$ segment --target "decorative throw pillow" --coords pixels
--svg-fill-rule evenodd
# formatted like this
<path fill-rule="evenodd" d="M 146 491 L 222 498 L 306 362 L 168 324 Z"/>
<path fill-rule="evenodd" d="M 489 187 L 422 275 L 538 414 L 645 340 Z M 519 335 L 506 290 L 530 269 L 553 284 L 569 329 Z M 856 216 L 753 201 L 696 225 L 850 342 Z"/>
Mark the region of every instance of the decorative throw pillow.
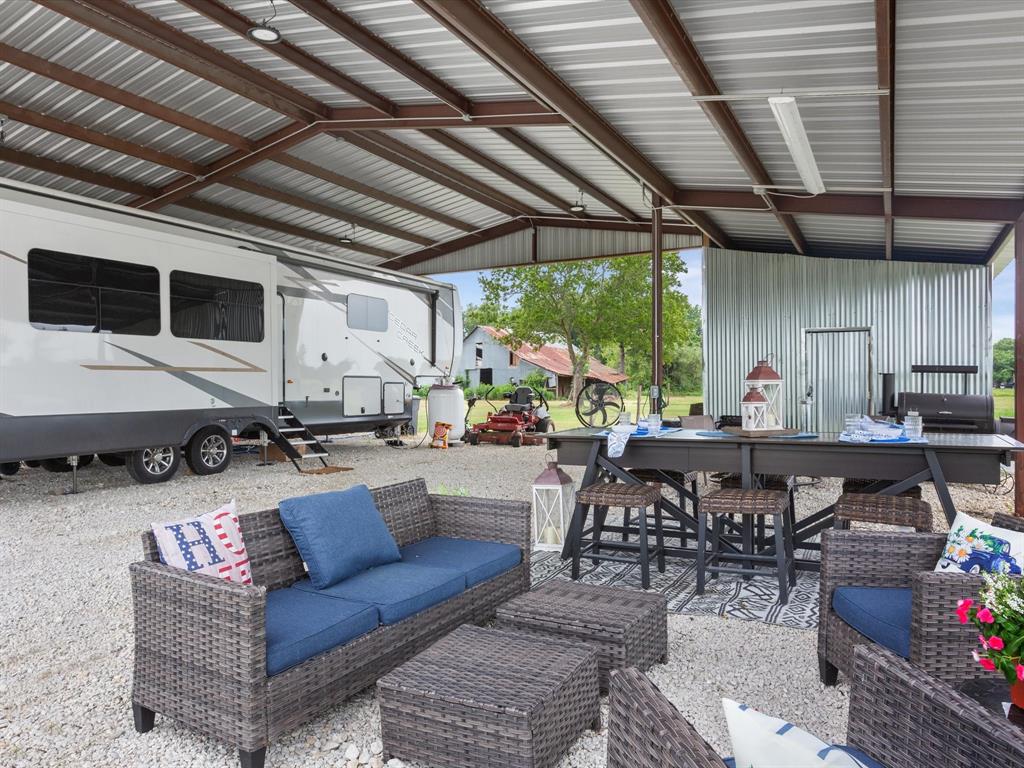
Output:
<path fill-rule="evenodd" d="M 216 510 L 196 518 L 153 524 L 152 528 L 162 563 L 195 573 L 223 578 L 229 581 L 245 584 L 252 584 L 248 557 L 237 518 L 235 500 Z"/>
<path fill-rule="evenodd" d="M 311 582 L 316 589 L 325 589 L 369 568 L 399 561 L 401 557 L 398 547 L 375 504 L 367 485 L 358 485 L 346 490 L 323 493 L 283 500 L 279 504 L 280 517 L 306 564 Z"/>
<path fill-rule="evenodd" d="M 958 513 L 952 524 L 942 555 L 936 566 L 935 571 L 958 570 L 973 574 L 986 572 L 995 573 L 1021 574 L 1024 563 L 1024 533 L 994 526 L 962 513 Z"/>
<path fill-rule="evenodd" d="M 830 745 L 786 721 L 765 715 L 747 706 L 728 699 L 722 699 L 732 744 L 735 768 L 881 768 L 878 763 L 863 754 L 845 747 Z"/>

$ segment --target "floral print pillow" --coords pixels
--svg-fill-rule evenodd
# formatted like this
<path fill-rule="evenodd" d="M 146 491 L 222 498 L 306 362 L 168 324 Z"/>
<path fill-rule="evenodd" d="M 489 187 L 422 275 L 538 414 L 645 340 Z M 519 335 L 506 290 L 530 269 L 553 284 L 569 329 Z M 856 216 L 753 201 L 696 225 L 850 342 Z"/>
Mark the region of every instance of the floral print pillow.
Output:
<path fill-rule="evenodd" d="M 939 571 L 958 570 L 972 574 L 991 573 L 1001 573 L 1020 575 L 1024 566 L 1024 533 L 993 526 L 963 513 L 958 513 L 952 525 L 941 557 L 935 569 Z"/>

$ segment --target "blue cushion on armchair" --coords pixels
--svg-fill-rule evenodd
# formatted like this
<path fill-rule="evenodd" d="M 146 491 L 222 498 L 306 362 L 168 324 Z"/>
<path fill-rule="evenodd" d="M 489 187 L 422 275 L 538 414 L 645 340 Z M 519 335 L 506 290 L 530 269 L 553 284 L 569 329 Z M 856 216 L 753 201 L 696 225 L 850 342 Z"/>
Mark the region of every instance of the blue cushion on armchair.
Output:
<path fill-rule="evenodd" d="M 833 594 L 832 605 L 834 612 L 853 628 L 876 643 L 908 659 L 910 655 L 910 639 L 912 590 L 907 588 L 858 587 L 844 586 L 836 589 Z"/>
<path fill-rule="evenodd" d="M 279 505 L 280 517 L 307 566 L 310 580 L 315 588 L 323 590 L 371 567 L 395 562 L 400 559 L 399 549 L 377 508 L 366 485 L 358 485 L 346 490 L 323 493 L 282 500 Z"/>
<path fill-rule="evenodd" d="M 514 545 L 497 542 L 471 540 L 446 537 L 431 537 L 401 548 L 402 561 L 418 565 L 447 568 L 465 573 L 467 589 L 518 566 L 522 560 L 520 548 Z"/>

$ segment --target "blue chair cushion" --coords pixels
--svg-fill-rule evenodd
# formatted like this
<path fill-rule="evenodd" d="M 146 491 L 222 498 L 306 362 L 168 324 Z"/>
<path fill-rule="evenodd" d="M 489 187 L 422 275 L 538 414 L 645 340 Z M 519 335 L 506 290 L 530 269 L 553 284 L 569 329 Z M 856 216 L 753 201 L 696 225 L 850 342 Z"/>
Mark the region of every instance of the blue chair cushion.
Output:
<path fill-rule="evenodd" d="M 293 587 L 269 591 L 266 601 L 266 652 L 268 677 L 277 674 L 318 654 L 344 644 L 377 628 L 379 623 L 379 614 L 376 606 L 367 603 L 333 599 Z"/>
<path fill-rule="evenodd" d="M 323 590 L 316 590 L 307 578 L 296 583 L 295 589 L 314 591 L 319 595 L 372 604 L 378 608 L 381 624 L 393 624 L 465 591 L 465 575 L 459 571 L 399 562 L 371 568 Z"/>
<path fill-rule="evenodd" d="M 358 485 L 343 491 L 336 491 L 282 500 L 279 505 L 281 519 L 307 566 L 309 577 L 316 589 L 323 589 L 374 566 L 397 562 L 400 558 L 398 546 L 377 509 L 369 490 L 365 485 Z"/>
<path fill-rule="evenodd" d="M 445 537 L 432 537 L 401 548 L 402 562 L 431 567 L 440 567 L 458 571 L 465 575 L 467 589 L 513 568 L 521 562 L 522 556 L 520 548 L 514 545 L 496 542 L 470 540 Z"/>
<path fill-rule="evenodd" d="M 843 752 L 856 760 L 862 768 L 884 768 L 886 767 L 874 760 L 864 753 L 859 750 L 850 747 L 838 745 L 833 745 L 828 749 Z M 735 760 L 732 757 L 723 759 L 727 768 L 736 768 Z"/>
<path fill-rule="evenodd" d="M 832 599 L 832 607 L 836 614 L 852 627 L 876 643 L 908 659 L 910 654 L 910 639 L 912 591 L 908 588 L 893 588 L 844 586 L 835 589 Z"/>

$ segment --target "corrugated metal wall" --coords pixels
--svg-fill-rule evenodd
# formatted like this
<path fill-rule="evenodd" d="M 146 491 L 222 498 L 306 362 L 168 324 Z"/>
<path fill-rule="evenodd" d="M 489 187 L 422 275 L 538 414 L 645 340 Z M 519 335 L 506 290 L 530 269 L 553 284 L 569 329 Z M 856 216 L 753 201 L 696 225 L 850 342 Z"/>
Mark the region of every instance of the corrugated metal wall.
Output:
<path fill-rule="evenodd" d="M 738 413 L 744 377 L 760 356 L 774 352 L 777 370 L 784 377 L 787 423 L 801 427 L 799 403 L 813 377 L 805 359 L 807 329 L 864 327 L 871 328 L 873 385 L 876 401 L 880 396 L 880 372 L 895 372 L 897 391 L 918 390 L 920 377 L 909 372 L 912 363 L 979 365 L 979 375 L 968 377 L 969 393 L 989 393 L 992 385 L 991 336 L 991 282 L 988 268 L 983 266 L 809 258 L 799 256 L 709 249 L 704 257 L 705 362 L 705 411 L 717 415 Z M 831 362 L 817 362 L 842 376 L 851 373 L 844 344 L 817 344 L 819 354 L 832 354 Z M 962 376 L 926 376 L 927 391 L 961 392 Z M 833 414 L 842 412 L 843 387 L 836 387 L 836 392 L 815 391 L 815 399 L 836 399 L 837 403 L 815 406 Z"/>

